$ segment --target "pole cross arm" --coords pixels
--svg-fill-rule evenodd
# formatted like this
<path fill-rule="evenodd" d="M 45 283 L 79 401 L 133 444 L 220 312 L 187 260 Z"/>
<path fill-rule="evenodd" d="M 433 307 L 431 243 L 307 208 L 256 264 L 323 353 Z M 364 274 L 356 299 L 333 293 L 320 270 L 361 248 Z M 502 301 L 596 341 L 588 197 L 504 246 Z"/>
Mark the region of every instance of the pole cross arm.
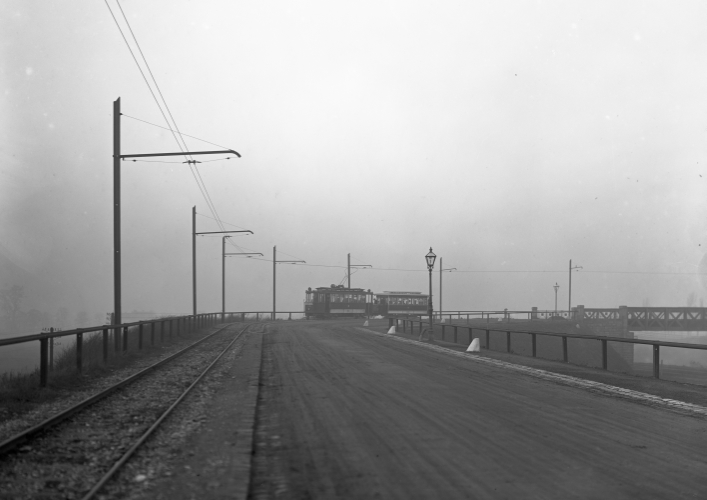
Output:
<path fill-rule="evenodd" d="M 275 263 L 289 263 L 293 264 L 298 263 L 306 263 L 306 261 L 302 260 L 283 260 L 281 261 L 275 261 Z"/>
<path fill-rule="evenodd" d="M 190 151 L 182 152 L 161 153 L 141 154 L 113 155 L 122 158 L 152 157 L 169 156 L 177 156 L 196 155 L 219 154 L 234 154 L 239 158 L 242 156 L 234 150 L 220 150 L 218 151 L 206 151 L 188 152 Z"/>
<path fill-rule="evenodd" d="M 223 231 L 207 232 L 203 232 L 193 233 L 196 235 L 213 234 L 234 233 L 247 233 L 254 234 L 252 231 L 248 230 L 245 230 L 241 231 Z"/>
<path fill-rule="evenodd" d="M 228 256 L 231 255 L 258 255 L 263 256 L 263 254 L 261 253 L 225 253 L 224 255 Z"/>

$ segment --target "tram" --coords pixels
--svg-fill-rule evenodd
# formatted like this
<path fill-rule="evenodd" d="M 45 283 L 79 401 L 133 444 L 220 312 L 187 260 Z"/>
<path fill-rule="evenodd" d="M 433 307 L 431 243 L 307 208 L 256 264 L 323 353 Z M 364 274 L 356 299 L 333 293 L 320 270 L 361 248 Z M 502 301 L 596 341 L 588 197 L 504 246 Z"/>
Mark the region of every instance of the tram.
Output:
<path fill-rule="evenodd" d="M 364 317 L 380 315 L 423 315 L 427 314 L 428 295 L 419 292 L 387 291 L 377 293 L 359 288 L 347 288 L 342 285 L 332 285 L 328 287 L 308 288 L 305 292 L 304 310 L 306 319 L 313 318 L 323 319 L 328 318 Z"/>

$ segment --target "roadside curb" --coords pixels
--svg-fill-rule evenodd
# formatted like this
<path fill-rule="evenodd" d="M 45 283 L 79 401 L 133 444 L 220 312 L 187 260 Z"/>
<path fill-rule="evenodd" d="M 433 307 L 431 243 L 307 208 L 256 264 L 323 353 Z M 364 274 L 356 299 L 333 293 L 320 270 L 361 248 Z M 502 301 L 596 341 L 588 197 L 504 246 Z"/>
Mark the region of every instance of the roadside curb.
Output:
<path fill-rule="evenodd" d="M 622 398 L 649 406 L 662 408 L 682 414 L 696 417 L 707 418 L 707 407 L 681 401 L 661 397 L 629 389 L 622 388 L 600 382 L 591 381 L 567 375 L 559 374 L 536 368 L 529 367 L 495 359 L 478 356 L 471 353 L 462 352 L 397 336 L 383 334 L 366 328 L 356 327 L 356 329 L 366 333 L 405 343 L 419 346 L 442 353 L 451 355 L 473 361 L 495 366 L 499 368 L 521 372 L 536 378 L 553 382 L 566 386 L 583 389 L 599 394 Z"/>

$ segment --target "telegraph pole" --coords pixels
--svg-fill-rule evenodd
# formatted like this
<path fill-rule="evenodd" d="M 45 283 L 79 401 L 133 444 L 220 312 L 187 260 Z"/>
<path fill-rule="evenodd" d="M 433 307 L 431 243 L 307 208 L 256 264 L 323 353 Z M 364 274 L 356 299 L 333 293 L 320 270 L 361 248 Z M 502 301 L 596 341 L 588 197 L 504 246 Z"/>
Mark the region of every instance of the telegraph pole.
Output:
<path fill-rule="evenodd" d="M 235 255 L 247 255 L 245 256 L 258 255 L 263 256 L 263 253 L 253 252 L 245 252 L 225 253 L 225 239 L 231 236 L 224 236 L 222 244 L 222 320 L 225 321 L 225 260 L 226 256 Z"/>

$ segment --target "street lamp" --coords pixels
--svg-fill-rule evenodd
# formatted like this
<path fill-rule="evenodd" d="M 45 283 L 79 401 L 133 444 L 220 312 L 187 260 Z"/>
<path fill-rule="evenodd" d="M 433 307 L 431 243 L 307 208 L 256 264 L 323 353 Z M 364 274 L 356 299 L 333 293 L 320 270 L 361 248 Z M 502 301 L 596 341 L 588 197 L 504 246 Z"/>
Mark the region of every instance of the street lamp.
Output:
<path fill-rule="evenodd" d="M 232 236 L 223 236 L 222 239 L 222 321 L 225 321 L 225 260 L 226 256 L 235 255 L 245 255 L 249 256 L 254 255 L 258 255 L 263 256 L 263 253 L 225 253 L 225 240 Z"/>
<path fill-rule="evenodd" d="M 429 273 L 429 291 L 428 304 L 429 326 L 429 338 L 430 342 L 434 342 L 433 317 L 432 287 L 432 271 L 435 263 L 436 255 L 432 252 L 432 248 L 430 246 L 430 250 L 425 257 Z"/>
<path fill-rule="evenodd" d="M 451 272 L 456 270 L 456 268 L 450 268 L 444 269 L 443 266 L 443 261 L 441 257 L 440 258 L 440 298 L 439 300 L 440 304 L 439 308 L 440 314 L 441 316 L 443 311 L 442 302 L 442 273 L 445 272 Z"/>
<path fill-rule="evenodd" d="M 555 291 L 555 316 L 557 313 L 557 295 L 559 287 L 559 286 L 556 281 L 556 283 L 553 287 Z"/>
<path fill-rule="evenodd" d="M 276 264 L 287 263 L 293 264 L 302 263 L 307 263 L 303 260 L 288 260 L 278 261 L 276 258 L 276 245 L 273 248 L 273 305 L 272 320 L 274 321 L 276 318 Z"/>
<path fill-rule="evenodd" d="M 571 313 L 571 288 L 572 284 L 571 275 L 572 271 L 575 270 L 583 269 L 582 266 L 577 266 L 573 267 L 572 265 L 572 261 L 570 258 L 569 265 L 569 296 L 568 313 Z"/>

